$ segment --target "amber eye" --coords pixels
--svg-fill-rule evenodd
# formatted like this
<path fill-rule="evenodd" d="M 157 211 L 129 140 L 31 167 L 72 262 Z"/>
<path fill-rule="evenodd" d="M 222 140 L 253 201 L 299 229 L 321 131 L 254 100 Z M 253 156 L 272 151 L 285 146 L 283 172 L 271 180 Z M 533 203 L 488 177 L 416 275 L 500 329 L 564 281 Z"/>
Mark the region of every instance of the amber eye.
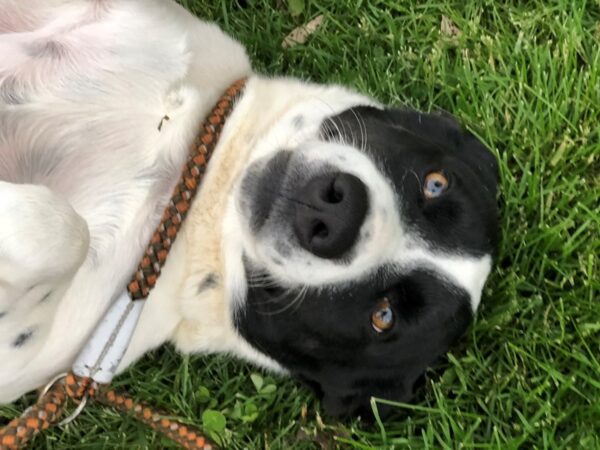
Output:
<path fill-rule="evenodd" d="M 444 174 L 440 172 L 430 172 L 425 178 L 423 188 L 423 193 L 427 199 L 439 197 L 447 188 L 448 186 L 448 181 Z"/>
<path fill-rule="evenodd" d="M 393 310 L 392 310 L 388 299 L 384 297 L 377 305 L 377 306 L 371 315 L 371 322 L 372 326 L 376 332 L 381 333 L 391 328 L 394 321 Z"/>

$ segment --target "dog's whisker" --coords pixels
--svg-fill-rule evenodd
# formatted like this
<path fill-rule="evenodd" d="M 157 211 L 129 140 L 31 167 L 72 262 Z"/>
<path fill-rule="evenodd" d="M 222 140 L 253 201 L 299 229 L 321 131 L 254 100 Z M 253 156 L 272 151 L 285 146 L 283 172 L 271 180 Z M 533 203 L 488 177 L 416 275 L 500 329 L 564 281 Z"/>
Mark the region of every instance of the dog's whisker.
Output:
<path fill-rule="evenodd" d="M 359 130 L 360 134 L 360 140 L 359 145 L 355 146 L 360 149 L 361 152 L 365 152 L 364 151 L 366 147 L 366 128 L 364 122 L 364 120 L 360 114 L 354 109 L 352 109 L 352 113 L 354 116 L 358 125 Z"/>
<path fill-rule="evenodd" d="M 292 312 L 296 312 L 299 309 L 307 294 L 309 290 L 309 288 L 307 285 L 303 285 L 301 288 L 299 293 L 292 303 L 294 307 Z"/>

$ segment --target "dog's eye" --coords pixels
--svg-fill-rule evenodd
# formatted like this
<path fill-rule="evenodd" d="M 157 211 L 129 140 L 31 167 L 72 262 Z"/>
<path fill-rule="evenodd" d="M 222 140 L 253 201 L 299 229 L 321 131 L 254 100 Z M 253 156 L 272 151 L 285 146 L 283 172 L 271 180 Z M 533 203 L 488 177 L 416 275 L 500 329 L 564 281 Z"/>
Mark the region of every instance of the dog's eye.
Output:
<path fill-rule="evenodd" d="M 423 189 L 424 196 L 429 199 L 439 197 L 447 189 L 448 185 L 448 180 L 444 174 L 440 172 L 431 172 L 425 177 Z"/>
<path fill-rule="evenodd" d="M 373 328 L 376 332 L 381 333 L 391 328 L 394 321 L 393 310 L 392 310 L 388 299 L 384 297 L 377 305 L 375 309 L 371 315 L 371 323 Z"/>

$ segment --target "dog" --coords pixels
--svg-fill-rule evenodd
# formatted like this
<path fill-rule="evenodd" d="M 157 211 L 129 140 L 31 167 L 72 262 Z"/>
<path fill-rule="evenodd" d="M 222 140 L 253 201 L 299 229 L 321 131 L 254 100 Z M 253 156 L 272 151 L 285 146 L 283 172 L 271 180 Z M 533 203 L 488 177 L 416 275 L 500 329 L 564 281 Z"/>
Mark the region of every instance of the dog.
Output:
<path fill-rule="evenodd" d="M 148 299 L 119 371 L 162 343 L 172 342 L 180 352 L 230 353 L 265 368 L 300 379 L 316 391 L 326 412 L 335 416 L 369 413 L 371 396 L 402 401 L 410 400 L 415 384 L 467 329 L 478 306 L 498 239 L 497 160 L 485 146 L 448 114 L 389 108 L 371 98 L 340 86 L 322 86 L 289 78 L 255 75 L 243 47 L 213 24 L 203 22 L 170 0 L 0 0 L 0 349 L 0 402 L 10 402 L 68 369 L 107 308 L 124 289 L 160 219 L 202 121 L 222 93 L 237 79 L 248 78 L 243 93 L 226 123 L 203 182 L 157 284 Z"/>

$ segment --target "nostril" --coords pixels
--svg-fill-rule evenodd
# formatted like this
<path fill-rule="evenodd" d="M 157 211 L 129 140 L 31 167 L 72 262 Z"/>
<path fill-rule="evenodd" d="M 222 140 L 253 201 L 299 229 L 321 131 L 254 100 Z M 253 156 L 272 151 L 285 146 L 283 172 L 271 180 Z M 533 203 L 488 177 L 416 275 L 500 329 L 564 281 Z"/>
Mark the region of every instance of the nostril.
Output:
<path fill-rule="evenodd" d="M 321 199 L 326 202 L 332 204 L 336 204 L 341 202 L 344 198 L 344 193 L 343 189 L 336 185 L 336 180 L 338 179 L 334 179 L 323 191 L 321 194 Z"/>
<path fill-rule="evenodd" d="M 313 238 L 325 239 L 327 238 L 329 234 L 329 230 L 327 226 L 324 222 L 320 221 L 316 221 L 313 226 L 312 232 L 311 234 Z"/>

